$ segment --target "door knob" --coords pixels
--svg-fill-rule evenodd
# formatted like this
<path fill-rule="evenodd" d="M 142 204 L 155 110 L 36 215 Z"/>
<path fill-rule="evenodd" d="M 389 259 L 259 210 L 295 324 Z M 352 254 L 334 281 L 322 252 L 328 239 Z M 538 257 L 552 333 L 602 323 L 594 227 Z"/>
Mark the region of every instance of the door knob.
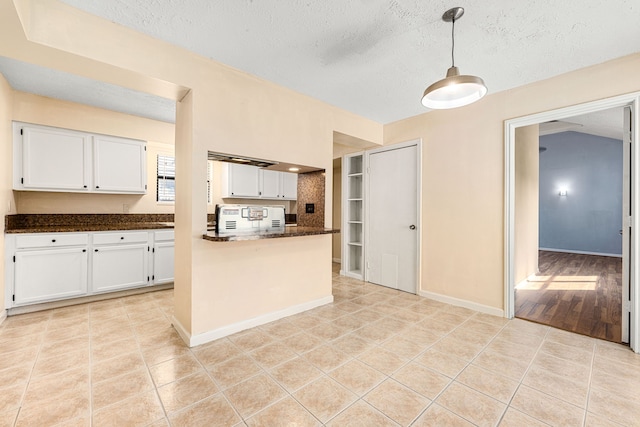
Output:
<path fill-rule="evenodd" d="M 408 227 L 412 230 L 415 230 L 416 228 L 416 226 L 414 225 L 410 225 L 410 227 Z"/>

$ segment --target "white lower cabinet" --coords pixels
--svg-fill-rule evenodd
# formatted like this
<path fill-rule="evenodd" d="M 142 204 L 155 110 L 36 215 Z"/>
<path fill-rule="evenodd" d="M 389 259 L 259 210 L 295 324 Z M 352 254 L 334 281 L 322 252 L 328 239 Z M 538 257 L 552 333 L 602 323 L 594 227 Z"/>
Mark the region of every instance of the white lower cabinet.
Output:
<path fill-rule="evenodd" d="M 92 289 L 94 293 L 100 293 L 105 292 L 145 286 L 149 284 L 148 269 L 148 244 L 143 244 L 103 246 L 95 248 L 92 257 Z"/>
<path fill-rule="evenodd" d="M 5 235 L 5 256 L 6 308 L 13 307 L 148 286 L 173 282 L 174 230 L 155 230 L 151 231 L 124 231 L 84 233 L 44 233 Z"/>
<path fill-rule="evenodd" d="M 174 231 L 157 231 L 154 236 L 153 255 L 153 267 L 151 280 L 155 284 L 161 284 L 175 281 L 174 280 Z"/>
<path fill-rule="evenodd" d="M 85 295 L 87 291 L 88 278 L 87 271 L 87 248 L 57 248 L 55 249 L 25 250 L 16 252 L 14 265 L 15 271 L 15 291 L 12 298 L 13 305 L 22 305 Z"/>

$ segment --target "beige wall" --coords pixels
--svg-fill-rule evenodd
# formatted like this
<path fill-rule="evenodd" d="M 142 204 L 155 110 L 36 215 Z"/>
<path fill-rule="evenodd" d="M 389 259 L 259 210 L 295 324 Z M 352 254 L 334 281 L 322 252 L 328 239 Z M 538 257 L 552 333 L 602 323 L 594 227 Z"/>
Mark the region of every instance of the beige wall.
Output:
<path fill-rule="evenodd" d="M 4 77 L 0 73 L 0 213 L 1 211 L 0 220 L 0 323 L 4 318 L 4 301 L 6 284 L 4 278 L 5 273 L 4 262 L 4 233 L 5 215 L 15 213 L 15 203 L 13 198 L 11 173 L 12 169 L 12 132 L 11 127 L 12 105 L 13 92 Z"/>
<path fill-rule="evenodd" d="M 157 154 L 174 155 L 174 125 L 139 117 L 21 92 L 14 92 L 12 120 L 37 124 L 138 139 L 147 141 L 147 178 L 148 190 L 146 195 L 116 195 L 21 191 L 15 191 L 17 213 L 126 213 L 127 209 L 131 213 L 174 213 L 174 204 L 158 204 L 156 200 Z"/>
<path fill-rule="evenodd" d="M 514 89 L 489 95 L 477 103 L 454 110 L 434 111 L 386 125 L 384 131 L 386 145 L 418 138 L 423 140 L 423 173 L 422 264 L 421 289 L 499 309 L 504 307 L 504 120 L 640 90 L 640 53 Z"/>
<path fill-rule="evenodd" d="M 539 217 L 539 134 L 538 125 L 517 128 L 515 134 L 515 247 L 514 256 L 515 284 L 519 283 L 537 272 L 538 263 Z"/>
<path fill-rule="evenodd" d="M 207 150 L 305 165 L 331 171 L 334 131 L 378 144 L 382 143 L 382 125 L 186 51 L 177 47 L 79 11 L 56 1 L 0 0 L 0 55 L 23 60 L 173 99 L 179 101 L 176 126 L 176 165 L 177 171 L 175 317 L 189 335 L 204 334 L 251 316 L 261 317 L 287 306 L 299 306 L 331 297 L 331 239 L 329 235 L 284 239 L 273 242 L 216 243 L 202 240 L 207 210 L 206 196 Z M 332 225 L 332 198 L 325 198 L 325 226 Z M 325 188 L 332 188 L 333 174 L 325 174 Z M 264 255 L 271 262 L 265 263 L 258 257 Z M 23 28 L 20 17 L 26 20 Z"/>
<path fill-rule="evenodd" d="M 341 222 L 342 212 L 341 213 L 342 187 L 342 180 L 341 176 L 342 174 L 341 159 L 334 159 L 333 180 L 333 228 L 342 228 Z M 332 256 L 333 260 L 341 260 L 341 239 L 342 233 L 332 234 Z"/>

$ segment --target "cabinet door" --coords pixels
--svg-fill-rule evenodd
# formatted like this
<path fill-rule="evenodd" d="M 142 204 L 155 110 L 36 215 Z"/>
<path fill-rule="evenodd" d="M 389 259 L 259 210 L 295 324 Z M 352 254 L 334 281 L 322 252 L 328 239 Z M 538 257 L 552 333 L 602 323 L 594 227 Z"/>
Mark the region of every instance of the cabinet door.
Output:
<path fill-rule="evenodd" d="M 94 178 L 94 190 L 102 192 L 129 193 L 146 193 L 146 151 L 144 141 L 104 136 L 93 136 L 94 160 L 93 166 Z"/>
<path fill-rule="evenodd" d="M 250 197 L 254 198 L 259 197 L 259 168 L 253 166 L 234 164 L 228 164 L 229 182 L 229 197 Z"/>
<path fill-rule="evenodd" d="M 283 198 L 290 200 L 297 200 L 297 186 L 298 176 L 296 173 L 282 172 L 282 194 Z"/>
<path fill-rule="evenodd" d="M 75 190 L 87 190 L 89 185 L 90 149 L 90 137 L 86 134 L 53 128 L 23 126 L 22 131 L 22 176 L 15 182 L 20 182 L 24 189 Z"/>
<path fill-rule="evenodd" d="M 263 198 L 273 198 L 275 199 L 281 196 L 281 172 L 261 169 L 259 170 L 260 176 L 260 181 L 261 187 L 260 196 Z"/>
<path fill-rule="evenodd" d="M 174 241 L 169 242 L 157 242 L 154 248 L 153 275 L 152 279 L 154 284 L 160 284 L 174 281 Z"/>
<path fill-rule="evenodd" d="M 87 291 L 88 276 L 87 271 L 87 250 L 82 248 L 66 248 L 64 249 L 49 249 L 26 251 L 17 251 L 15 255 L 15 281 L 14 292 L 15 298 L 14 305 L 20 305 L 86 295 Z"/>
<path fill-rule="evenodd" d="M 94 248 L 92 264 L 92 291 L 96 293 L 123 289 L 144 286 L 148 285 L 148 248 L 147 244 L 131 245 L 103 246 Z"/>

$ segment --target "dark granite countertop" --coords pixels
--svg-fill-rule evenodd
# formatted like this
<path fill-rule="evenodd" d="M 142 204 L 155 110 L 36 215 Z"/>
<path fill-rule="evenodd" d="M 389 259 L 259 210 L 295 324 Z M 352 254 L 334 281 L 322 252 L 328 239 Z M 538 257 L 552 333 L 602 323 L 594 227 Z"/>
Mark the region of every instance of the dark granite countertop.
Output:
<path fill-rule="evenodd" d="M 145 222 L 143 223 L 127 223 L 105 224 L 93 224 L 61 225 L 44 226 L 6 230 L 6 234 L 33 233 L 74 232 L 118 231 L 119 230 L 143 230 L 166 229 L 174 229 L 174 223 L 160 222 Z"/>
<path fill-rule="evenodd" d="M 244 234 L 220 234 L 213 232 L 209 232 L 203 235 L 203 239 L 216 242 L 245 241 L 258 240 L 276 238 L 283 238 L 316 235 L 333 234 L 341 232 L 337 229 L 331 229 L 319 227 L 287 226 L 284 232 L 252 232 Z"/>
<path fill-rule="evenodd" d="M 130 230 L 174 229 L 173 214 L 18 214 L 5 216 L 5 234 L 32 233 L 69 232 L 84 232 Z"/>

